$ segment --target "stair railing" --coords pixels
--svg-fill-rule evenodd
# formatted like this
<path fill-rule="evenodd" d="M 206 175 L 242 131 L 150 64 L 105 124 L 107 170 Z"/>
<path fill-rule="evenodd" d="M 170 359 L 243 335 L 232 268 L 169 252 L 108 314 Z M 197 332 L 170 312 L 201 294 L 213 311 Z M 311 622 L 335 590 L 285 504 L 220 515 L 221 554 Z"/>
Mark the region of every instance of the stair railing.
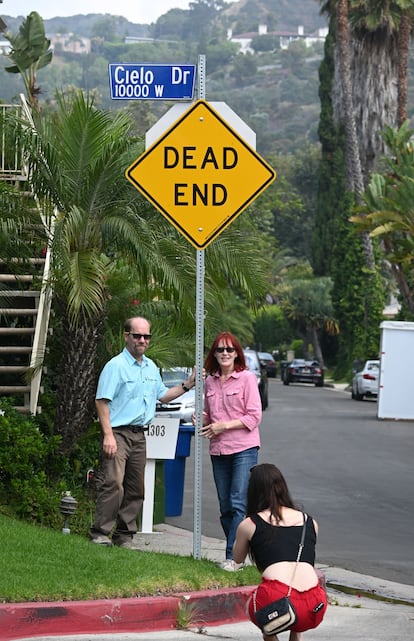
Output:
<path fill-rule="evenodd" d="M 47 237 L 47 245 L 40 289 L 40 295 L 37 301 L 37 312 L 29 367 L 30 377 L 30 384 L 29 403 L 30 413 L 34 415 L 39 411 L 38 402 L 48 331 L 53 293 L 50 276 L 51 264 L 51 249 L 54 231 L 55 211 L 51 215 L 45 213 L 36 194 L 32 194 Z M 21 149 L 16 144 L 16 136 L 13 136 L 14 125 L 8 125 L 1 128 L 0 145 L 0 180 L 27 182 L 30 186 L 30 177 L 28 169 L 28 164 Z M 14 117 L 7 122 L 14 123 L 18 126 L 25 119 L 31 127 L 35 128 L 30 106 L 24 94 L 20 94 L 21 105 L 0 105 L 0 116 L 2 123 L 6 123 L 6 114 L 11 113 Z"/>
<path fill-rule="evenodd" d="M 31 414 L 36 414 L 42 374 L 48 332 L 51 307 L 53 295 L 50 278 L 51 258 L 51 248 L 54 232 L 54 223 L 57 211 L 55 209 L 51 217 L 45 215 L 38 198 L 34 192 L 34 198 L 48 238 L 40 296 L 38 303 L 38 312 L 35 327 L 30 365 L 31 378 L 30 381 L 30 410 Z M 35 128 L 30 107 L 24 94 L 20 94 L 22 106 L 22 110 L 26 118 L 33 128 Z M 30 184 L 30 175 L 28 178 Z"/>

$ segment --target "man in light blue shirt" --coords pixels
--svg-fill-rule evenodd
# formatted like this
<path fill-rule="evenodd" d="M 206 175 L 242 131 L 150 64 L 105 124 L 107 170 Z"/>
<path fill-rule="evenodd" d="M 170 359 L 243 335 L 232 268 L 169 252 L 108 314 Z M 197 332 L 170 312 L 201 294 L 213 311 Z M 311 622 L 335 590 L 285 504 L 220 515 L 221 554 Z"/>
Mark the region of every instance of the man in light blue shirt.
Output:
<path fill-rule="evenodd" d="M 171 388 L 165 387 L 156 364 L 145 355 L 151 336 L 151 326 L 147 319 L 140 317 L 134 317 L 126 320 L 124 329 L 125 347 L 123 351 L 108 362 L 103 369 L 99 378 L 96 396 L 96 407 L 102 430 L 102 455 L 101 462 L 96 478 L 97 499 L 94 524 L 89 531 L 91 542 L 109 546 L 113 544 L 121 547 L 132 548 L 132 539 L 137 530 L 137 517 L 142 508 L 144 497 L 144 477 L 146 457 L 146 440 L 144 432 L 154 417 L 157 399 L 166 404 L 195 386 L 195 371 L 185 383 Z"/>

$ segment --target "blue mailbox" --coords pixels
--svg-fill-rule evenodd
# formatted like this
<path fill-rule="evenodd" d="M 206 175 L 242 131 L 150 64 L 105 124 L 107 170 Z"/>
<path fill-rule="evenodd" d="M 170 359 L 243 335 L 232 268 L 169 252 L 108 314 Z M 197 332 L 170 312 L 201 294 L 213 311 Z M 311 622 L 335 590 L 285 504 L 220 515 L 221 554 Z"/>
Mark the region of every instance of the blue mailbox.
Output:
<path fill-rule="evenodd" d="M 164 465 L 165 497 L 165 516 L 179 516 L 182 514 L 186 458 L 190 456 L 191 446 L 191 439 L 195 432 L 193 424 L 180 424 L 178 435 L 175 457 L 174 459 L 165 460 Z"/>

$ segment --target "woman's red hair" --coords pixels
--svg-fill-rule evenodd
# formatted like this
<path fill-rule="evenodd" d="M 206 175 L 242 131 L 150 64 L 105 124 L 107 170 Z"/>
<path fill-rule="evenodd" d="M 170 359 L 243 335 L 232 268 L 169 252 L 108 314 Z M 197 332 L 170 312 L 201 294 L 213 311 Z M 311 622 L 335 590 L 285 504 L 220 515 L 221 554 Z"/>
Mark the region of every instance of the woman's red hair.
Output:
<path fill-rule="evenodd" d="M 226 346 L 234 346 L 237 355 L 234 362 L 234 367 L 235 371 L 241 371 L 247 369 L 243 348 L 235 336 L 231 332 L 225 331 L 218 334 L 214 340 L 206 357 L 204 365 L 206 372 L 210 374 L 214 374 L 221 371 L 215 355 L 215 352 L 221 341 Z"/>

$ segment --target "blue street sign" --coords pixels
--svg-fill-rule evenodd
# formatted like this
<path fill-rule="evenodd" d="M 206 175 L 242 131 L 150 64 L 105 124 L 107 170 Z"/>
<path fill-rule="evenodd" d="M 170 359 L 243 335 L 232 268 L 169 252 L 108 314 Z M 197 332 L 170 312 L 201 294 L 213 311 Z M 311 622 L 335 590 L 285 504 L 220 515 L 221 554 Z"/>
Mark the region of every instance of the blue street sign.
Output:
<path fill-rule="evenodd" d="M 109 73 L 111 98 L 117 100 L 192 100 L 193 96 L 195 79 L 195 65 L 132 64 L 126 63 L 111 63 L 109 67 Z"/>

